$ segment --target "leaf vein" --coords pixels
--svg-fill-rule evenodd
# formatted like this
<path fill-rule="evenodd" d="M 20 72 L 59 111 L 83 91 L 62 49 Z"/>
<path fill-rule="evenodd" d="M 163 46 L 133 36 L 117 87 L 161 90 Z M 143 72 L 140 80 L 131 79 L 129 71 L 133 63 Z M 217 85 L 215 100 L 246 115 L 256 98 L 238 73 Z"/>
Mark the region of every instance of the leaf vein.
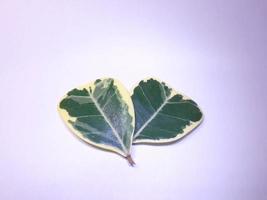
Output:
<path fill-rule="evenodd" d="M 144 129 L 156 116 L 160 111 L 167 103 L 169 99 L 169 98 L 168 96 L 166 100 L 165 98 L 165 100 L 162 104 L 155 112 L 142 126 L 136 133 L 134 137 L 134 139 L 138 137 L 139 135 Z"/>
<path fill-rule="evenodd" d="M 138 86 L 141 90 L 144 96 L 151 107 L 155 112 L 157 110 L 152 106 L 151 102 L 146 95 L 143 89 L 139 84 Z"/>
<path fill-rule="evenodd" d="M 162 115 L 167 116 L 178 119 L 185 121 L 191 121 L 191 120 L 183 118 L 182 118 L 168 114 L 160 112 L 158 114 Z"/>

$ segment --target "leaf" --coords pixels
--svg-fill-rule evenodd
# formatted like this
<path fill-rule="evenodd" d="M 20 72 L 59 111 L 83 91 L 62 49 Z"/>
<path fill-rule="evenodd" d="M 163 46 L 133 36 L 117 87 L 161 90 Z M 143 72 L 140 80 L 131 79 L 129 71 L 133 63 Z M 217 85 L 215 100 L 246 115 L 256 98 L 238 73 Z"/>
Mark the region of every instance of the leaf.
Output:
<path fill-rule="evenodd" d="M 99 79 L 94 82 L 75 88 L 67 93 L 60 102 L 58 109 L 60 114 L 64 121 L 74 134 L 88 143 L 100 148 L 118 153 L 127 158 L 130 164 L 134 164 L 131 158 L 130 151 L 131 147 L 135 121 L 134 110 L 130 95 L 124 87 L 116 80 L 109 78 L 104 79 Z"/>
<path fill-rule="evenodd" d="M 134 89 L 132 96 L 132 98 L 134 105 L 136 121 L 135 122 L 134 143 L 165 143 L 177 140 L 183 137 L 200 124 L 202 120 L 202 112 L 196 103 L 187 96 L 177 93 L 163 82 L 151 78 L 148 80 L 142 80 Z"/>

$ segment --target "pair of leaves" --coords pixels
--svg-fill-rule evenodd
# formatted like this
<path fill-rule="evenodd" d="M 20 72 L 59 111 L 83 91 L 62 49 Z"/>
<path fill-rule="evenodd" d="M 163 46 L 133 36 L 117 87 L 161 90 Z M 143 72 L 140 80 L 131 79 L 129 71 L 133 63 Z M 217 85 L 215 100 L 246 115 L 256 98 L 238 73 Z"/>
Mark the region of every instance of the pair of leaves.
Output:
<path fill-rule="evenodd" d="M 133 165 L 134 163 L 131 158 L 130 151 L 132 143 L 166 143 L 174 141 L 184 136 L 197 126 L 202 121 L 202 113 L 197 104 L 192 100 L 184 95 L 177 93 L 163 82 L 154 79 L 142 80 L 134 89 L 131 96 L 120 82 L 111 78 L 99 79 L 93 82 L 74 89 L 67 93 L 60 102 L 59 107 L 59 112 L 67 126 L 81 139 L 95 146 L 118 153 L 126 158 Z"/>

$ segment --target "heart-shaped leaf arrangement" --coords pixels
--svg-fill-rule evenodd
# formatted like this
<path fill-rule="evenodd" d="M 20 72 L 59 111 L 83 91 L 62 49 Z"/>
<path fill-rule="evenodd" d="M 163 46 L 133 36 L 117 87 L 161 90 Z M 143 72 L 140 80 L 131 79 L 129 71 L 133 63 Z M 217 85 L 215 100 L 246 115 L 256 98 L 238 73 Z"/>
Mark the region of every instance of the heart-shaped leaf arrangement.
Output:
<path fill-rule="evenodd" d="M 125 157 L 131 165 L 134 165 L 130 151 L 132 143 L 165 143 L 177 140 L 184 136 L 200 124 L 203 116 L 201 111 L 196 103 L 192 100 L 184 95 L 177 93 L 163 82 L 153 79 L 143 80 L 134 88 L 132 97 L 119 81 L 111 78 L 99 79 L 91 83 L 75 88 L 67 93 L 60 102 L 58 108 L 60 114 L 64 121 L 70 129 L 73 132 L 80 138 L 88 143 L 101 148 L 115 152 Z"/>

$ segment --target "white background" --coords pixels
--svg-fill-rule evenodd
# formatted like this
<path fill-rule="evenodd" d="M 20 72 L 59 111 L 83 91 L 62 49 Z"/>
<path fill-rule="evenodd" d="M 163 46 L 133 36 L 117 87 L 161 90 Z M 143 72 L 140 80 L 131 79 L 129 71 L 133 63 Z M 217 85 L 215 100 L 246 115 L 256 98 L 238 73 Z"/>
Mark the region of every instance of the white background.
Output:
<path fill-rule="evenodd" d="M 1 92 L 0 109 L 1 116 L 0 127 L 0 199 L 6 200 L 13 199 L 125 199 L 129 200 L 144 199 L 162 200 L 171 199 L 253 199 L 262 200 L 267 198 L 266 166 L 267 168 L 266 107 L 267 96 L 266 71 L 267 34 L 266 17 L 267 9 L 265 1 L 129 1 L 27 1 L 6 1 L 0 0 L 0 88 Z M 134 145 L 133 150 L 133 157 L 137 165 L 132 169 L 121 156 L 94 148 L 78 140 L 64 125 L 57 112 L 57 105 L 61 97 L 70 89 L 101 77 L 113 77 L 121 80 L 129 90 L 140 80 L 147 77 L 155 77 L 167 82 L 171 86 L 191 97 L 200 105 L 205 117 L 203 123 L 187 137 L 173 145 L 160 146 Z"/>

